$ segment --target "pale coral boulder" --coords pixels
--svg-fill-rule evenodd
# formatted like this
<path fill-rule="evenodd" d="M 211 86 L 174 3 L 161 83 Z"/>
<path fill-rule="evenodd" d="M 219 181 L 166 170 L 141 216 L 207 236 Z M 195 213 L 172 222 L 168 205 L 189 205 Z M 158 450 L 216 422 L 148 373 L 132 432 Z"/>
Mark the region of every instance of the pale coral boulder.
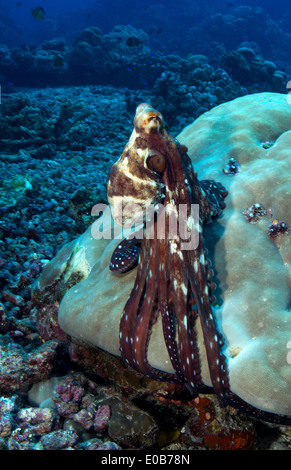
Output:
<path fill-rule="evenodd" d="M 274 241 L 267 236 L 267 227 L 271 223 L 268 216 L 261 218 L 257 224 L 248 223 L 241 212 L 258 202 L 267 210 L 271 209 L 274 217 L 291 225 L 291 107 L 285 94 L 260 93 L 243 97 L 222 105 L 205 114 L 192 125 L 183 130 L 178 139 L 186 145 L 200 179 L 213 178 L 224 184 L 229 192 L 223 217 L 215 224 L 206 228 L 205 235 L 219 284 L 222 307 L 216 312 L 227 346 L 231 389 L 246 401 L 263 410 L 291 415 L 291 365 L 288 361 L 288 343 L 291 339 L 290 287 L 291 283 L 291 235 L 286 235 Z M 232 176 L 221 174 L 230 158 L 235 158 L 240 164 L 240 172 Z"/>

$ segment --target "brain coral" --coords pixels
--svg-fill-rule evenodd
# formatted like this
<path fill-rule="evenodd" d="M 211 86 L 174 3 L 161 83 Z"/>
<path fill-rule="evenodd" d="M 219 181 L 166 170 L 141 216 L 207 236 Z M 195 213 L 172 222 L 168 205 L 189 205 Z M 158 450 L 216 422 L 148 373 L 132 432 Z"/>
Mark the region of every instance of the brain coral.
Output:
<path fill-rule="evenodd" d="M 204 114 L 181 132 L 177 139 L 188 147 L 190 156 L 200 179 L 214 179 L 221 182 L 229 192 L 223 217 L 204 228 L 205 243 L 210 253 L 218 287 L 216 292 L 217 302 L 214 311 L 226 343 L 231 390 L 245 400 L 262 410 L 291 415 L 291 314 L 290 310 L 291 254 L 291 236 L 284 235 L 274 240 L 268 237 L 267 229 L 271 222 L 270 217 L 291 224 L 291 177 L 290 173 L 291 155 L 291 107 L 287 102 L 286 95 L 271 93 L 260 93 L 242 97 L 221 105 Z M 94 223 L 71 247 L 63 249 L 55 260 L 47 265 L 38 284 L 39 293 L 52 283 L 59 272 L 63 270 L 66 280 L 77 272 L 83 280 L 74 286 L 65 294 L 59 309 L 59 323 L 62 329 L 72 337 L 119 355 L 119 322 L 122 311 L 133 285 L 136 270 L 121 275 L 112 273 L 108 268 L 111 255 L 119 240 L 94 240 Z M 155 367 L 168 371 L 172 370 L 162 335 L 161 325 L 158 321 L 151 336 L 149 347 L 149 362 Z M 242 212 L 256 203 L 261 204 L 268 213 L 256 223 L 249 223 Z M 199 332 L 203 379 L 207 385 L 211 385 L 201 332 Z M 232 157 L 240 164 L 238 173 L 232 175 L 222 172 Z M 103 214 L 103 222 L 111 216 Z"/>

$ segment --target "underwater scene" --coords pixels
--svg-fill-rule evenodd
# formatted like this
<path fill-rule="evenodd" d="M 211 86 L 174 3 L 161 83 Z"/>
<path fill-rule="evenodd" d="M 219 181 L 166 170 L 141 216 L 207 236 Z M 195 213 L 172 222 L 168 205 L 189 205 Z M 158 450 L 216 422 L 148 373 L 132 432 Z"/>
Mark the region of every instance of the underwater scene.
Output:
<path fill-rule="evenodd" d="M 102 464 L 136 466 L 140 463 L 188 465 L 197 450 L 291 450 L 291 206 L 291 4 L 281 0 L 210 1 L 194 0 L 69 0 L 0 0 L 0 450 L 96 450 Z"/>

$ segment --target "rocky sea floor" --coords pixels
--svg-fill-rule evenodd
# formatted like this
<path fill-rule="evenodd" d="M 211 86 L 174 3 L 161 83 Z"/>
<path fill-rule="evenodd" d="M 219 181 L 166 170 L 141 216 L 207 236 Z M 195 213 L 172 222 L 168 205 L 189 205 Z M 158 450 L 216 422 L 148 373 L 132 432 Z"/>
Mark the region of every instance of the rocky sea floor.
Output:
<path fill-rule="evenodd" d="M 54 338 L 44 342 L 37 329 L 37 308 L 32 301 L 31 288 L 45 266 L 65 244 L 79 236 L 95 219 L 90 215 L 93 204 L 106 201 L 106 182 L 109 169 L 119 156 L 130 135 L 135 107 L 141 102 L 151 100 L 150 92 L 95 86 L 66 88 L 22 89 L 2 96 L 0 156 L 0 278 L 1 292 L 0 315 L 0 450 L 110 450 L 133 449 L 163 450 L 220 449 L 291 449 L 291 428 L 264 423 L 238 414 L 233 410 L 220 410 L 215 396 L 204 396 L 194 399 L 185 393 L 167 392 L 156 383 L 147 382 L 141 385 L 142 379 L 122 370 L 121 383 L 107 382 L 74 367 L 64 352 L 62 343 Z M 169 131 L 175 136 L 190 120 L 182 116 Z M 132 387 L 124 388 L 124 381 L 130 382 Z"/>

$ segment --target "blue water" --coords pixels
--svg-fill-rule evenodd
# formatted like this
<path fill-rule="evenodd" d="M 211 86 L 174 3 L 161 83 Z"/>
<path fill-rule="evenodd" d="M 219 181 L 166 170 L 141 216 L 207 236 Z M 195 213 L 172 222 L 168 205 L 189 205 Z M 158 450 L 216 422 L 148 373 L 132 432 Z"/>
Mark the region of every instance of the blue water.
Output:
<path fill-rule="evenodd" d="M 25 0 L 20 1 L 12 0 L 0 0 L 0 43 L 10 46 L 17 46 L 26 43 L 37 45 L 46 40 L 60 37 L 70 41 L 74 39 L 79 32 L 90 26 L 99 26 L 104 33 L 108 33 L 117 24 L 130 24 L 147 32 L 154 28 L 159 29 L 159 40 L 165 50 L 168 36 L 176 35 L 178 43 L 183 40 L 183 36 L 189 28 L 200 25 L 203 21 L 209 19 L 214 13 L 232 14 L 234 9 L 242 4 L 253 8 L 259 7 L 287 33 L 290 22 L 291 12 L 291 5 L 285 0 L 269 1 L 257 0 L 246 0 L 239 2 L 192 0 L 161 0 L 155 1 L 123 0 Z M 45 21 L 39 21 L 32 16 L 31 9 L 38 6 L 44 7 L 45 15 Z M 253 40 L 256 36 L 256 27 L 251 25 L 246 40 Z M 182 47 L 180 52 L 185 52 Z"/>

